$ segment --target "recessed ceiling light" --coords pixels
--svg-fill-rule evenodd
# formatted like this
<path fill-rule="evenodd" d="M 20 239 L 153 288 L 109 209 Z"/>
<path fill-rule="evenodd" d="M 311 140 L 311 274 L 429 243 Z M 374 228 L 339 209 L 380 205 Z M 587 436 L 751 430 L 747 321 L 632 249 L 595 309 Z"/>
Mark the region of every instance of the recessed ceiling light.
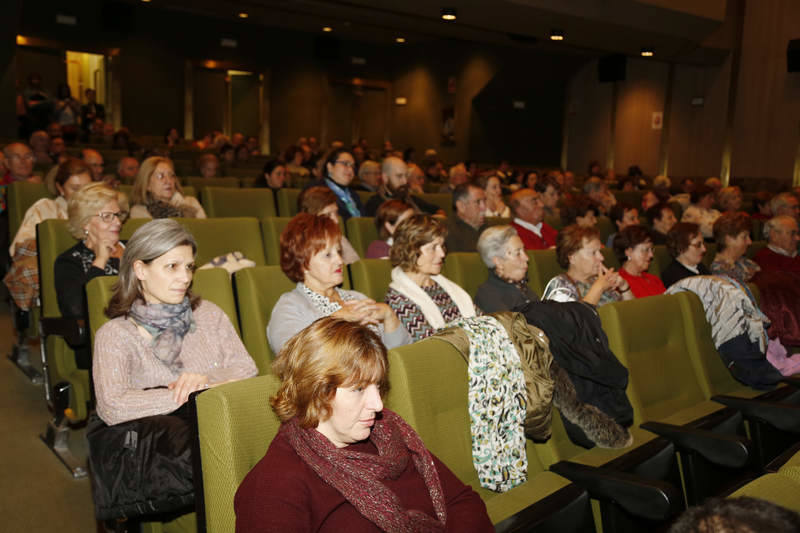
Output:
<path fill-rule="evenodd" d="M 560 30 L 552 30 L 550 34 L 550 40 L 555 41 L 563 41 L 564 39 L 564 32 Z"/>
<path fill-rule="evenodd" d="M 456 20 L 456 10 L 453 8 L 442 8 L 441 13 L 441 18 L 444 20 L 448 21 L 452 21 Z"/>
<path fill-rule="evenodd" d="M 151 0 L 140 0 L 144 3 L 150 3 Z"/>
<path fill-rule="evenodd" d="M 323 32 L 331 32 L 333 31 L 332 27 L 328 26 L 324 26 L 322 29 Z"/>
<path fill-rule="evenodd" d="M 398 43 L 402 43 L 401 44 L 406 42 L 406 39 L 403 37 L 396 37 L 395 41 Z"/>
<path fill-rule="evenodd" d="M 641 56 L 644 57 L 653 57 L 654 55 L 654 50 L 650 48 L 643 48 L 641 51 Z"/>
<path fill-rule="evenodd" d="M 239 12 L 238 15 L 238 17 L 244 19 L 249 17 L 249 14 L 245 12 Z"/>

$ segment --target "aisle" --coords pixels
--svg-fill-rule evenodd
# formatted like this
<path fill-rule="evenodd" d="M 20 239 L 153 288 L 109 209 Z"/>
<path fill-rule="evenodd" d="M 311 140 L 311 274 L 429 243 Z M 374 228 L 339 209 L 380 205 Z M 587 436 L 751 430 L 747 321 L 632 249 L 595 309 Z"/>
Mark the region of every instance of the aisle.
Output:
<path fill-rule="evenodd" d="M 34 386 L 7 358 L 13 340 L 11 319 L 7 308 L 3 302 L 0 312 L 0 420 L 2 426 L 0 433 L 0 488 L 0 514 L 3 518 L 2 531 L 34 533 L 43 532 L 78 533 L 92 533 L 96 531 L 88 479 L 74 480 L 62 464 L 39 439 L 39 435 L 44 429 L 49 416 L 40 386 Z M 76 451 L 84 446 L 76 446 Z"/>

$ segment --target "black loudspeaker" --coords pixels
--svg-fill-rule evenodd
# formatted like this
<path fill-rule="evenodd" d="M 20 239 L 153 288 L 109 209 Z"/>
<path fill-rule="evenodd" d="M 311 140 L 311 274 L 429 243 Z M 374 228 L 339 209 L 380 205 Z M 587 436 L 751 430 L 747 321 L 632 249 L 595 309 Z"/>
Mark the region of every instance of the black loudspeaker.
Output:
<path fill-rule="evenodd" d="M 324 62 L 331 61 L 329 62 L 336 61 L 340 58 L 340 41 L 338 38 L 331 36 L 315 36 L 313 43 L 313 50 L 315 58 Z"/>
<path fill-rule="evenodd" d="M 598 62 L 598 81 L 604 83 L 609 82 L 624 81 L 626 78 L 626 56 L 619 54 L 612 55 L 601 57 Z"/>
<path fill-rule="evenodd" d="M 800 72 L 800 39 L 794 39 L 789 41 L 787 49 L 787 72 Z"/>

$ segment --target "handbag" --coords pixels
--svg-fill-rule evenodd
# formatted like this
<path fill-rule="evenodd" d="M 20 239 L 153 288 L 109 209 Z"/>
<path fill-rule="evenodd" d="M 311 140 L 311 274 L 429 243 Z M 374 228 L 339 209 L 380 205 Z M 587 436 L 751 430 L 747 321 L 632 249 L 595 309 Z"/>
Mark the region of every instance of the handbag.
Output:
<path fill-rule="evenodd" d="M 194 496 L 192 450 L 196 434 L 189 416 L 188 402 L 173 413 L 146 417 L 110 426 L 106 424 L 93 412 L 87 426 L 88 458 L 96 518 L 100 520 L 135 517 L 193 510 Z"/>

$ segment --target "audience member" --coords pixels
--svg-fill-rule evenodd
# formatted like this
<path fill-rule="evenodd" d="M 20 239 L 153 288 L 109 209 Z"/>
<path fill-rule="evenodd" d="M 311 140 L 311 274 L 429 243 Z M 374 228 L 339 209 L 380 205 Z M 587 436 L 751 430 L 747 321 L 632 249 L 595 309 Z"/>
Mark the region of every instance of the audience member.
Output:
<path fill-rule="evenodd" d="M 540 193 L 526 188 L 514 192 L 511 197 L 511 209 L 514 217 L 511 226 L 516 230 L 526 250 L 554 248 L 558 232 L 544 221 L 544 210 Z"/>
<path fill-rule="evenodd" d="M 539 178 L 539 172 L 536 170 L 529 170 L 525 175 L 525 187 L 529 189 L 533 190 L 538 182 Z"/>
<path fill-rule="evenodd" d="M 393 235 L 399 223 L 415 213 L 414 209 L 404 202 L 397 200 L 388 200 L 382 204 L 378 209 L 375 218 L 375 225 L 378 232 L 378 239 L 370 243 L 364 256 L 369 259 L 388 259 L 393 240 Z"/>
<path fill-rule="evenodd" d="M 171 149 L 177 146 L 180 140 L 180 135 L 177 128 L 171 127 L 166 130 L 163 138 L 165 146 Z"/>
<path fill-rule="evenodd" d="M 556 174 L 550 174 L 545 176 L 537 182 L 534 190 L 539 193 L 544 210 L 544 215 L 548 217 L 559 218 L 560 212 L 558 205 L 560 198 L 561 187 L 558 180 L 557 176 L 561 175 L 562 182 L 564 176 L 559 172 Z"/>
<path fill-rule="evenodd" d="M 391 348 L 411 342 L 411 338 L 393 311 L 384 303 L 377 303 L 358 292 L 337 288 L 342 284 L 344 263 L 341 256 L 341 231 L 338 224 L 328 217 L 299 212 L 289 223 L 280 236 L 281 268 L 289 279 L 297 283 L 296 288 L 282 295 L 273 309 L 266 331 L 270 346 L 274 353 L 279 353 L 289 339 L 319 318 L 330 316 L 374 327 L 387 347 Z"/>
<path fill-rule="evenodd" d="M 250 152 L 248 148 L 245 144 L 241 144 L 235 148 L 235 158 L 237 163 L 244 164 L 250 159 Z"/>
<path fill-rule="evenodd" d="M 287 178 L 286 166 L 279 159 L 269 159 L 264 166 L 261 175 L 257 177 L 253 185 L 255 187 L 270 188 L 273 192 L 275 201 L 277 202 L 277 191 L 285 186 Z"/>
<path fill-rule="evenodd" d="M 702 262 L 706 249 L 703 236 L 698 225 L 693 223 L 680 222 L 675 224 L 667 236 L 667 249 L 674 260 L 661 272 L 661 279 L 667 288 L 675 282 L 687 277 L 699 275 L 710 275 L 710 271 Z"/>
<path fill-rule="evenodd" d="M 639 298 L 662 294 L 667 289 L 658 277 L 647 272 L 654 255 L 653 243 L 649 231 L 641 225 L 631 225 L 620 230 L 613 242 L 613 249 L 621 265 L 619 272 L 620 276 L 627 281 L 633 293 L 634 297 Z"/>
<path fill-rule="evenodd" d="M 442 275 L 441 271 L 446 253 L 445 248 L 445 239 L 448 230 L 441 221 L 428 215 L 416 214 L 399 223 L 396 229 L 390 253 L 390 260 L 393 267 L 391 275 L 392 279 L 385 300 L 394 311 L 414 341 L 428 337 L 456 318 L 475 316 L 478 311 L 466 291 Z"/>
<path fill-rule="evenodd" d="M 769 220 L 764 227 L 764 234 L 767 240 L 767 246 L 756 253 L 754 260 L 765 274 L 771 272 L 800 272 L 800 258 L 798 258 L 798 242 L 800 242 L 800 235 L 798 231 L 798 223 L 795 217 L 788 215 L 778 215 Z"/>
<path fill-rule="evenodd" d="M 700 506 L 691 507 L 680 516 L 672 525 L 668 533 L 758 533 L 762 532 L 779 533 L 797 533 L 800 529 L 800 514 L 777 505 L 766 500 L 746 497 L 736 498 L 711 498 L 707 500 Z"/>
<path fill-rule="evenodd" d="M 381 185 L 381 169 L 379 163 L 372 161 L 364 161 L 358 171 L 359 183 L 354 187 L 359 190 L 376 193 Z M 369 206 L 367 209 L 369 215 Z"/>
<path fill-rule="evenodd" d="M 91 171 L 92 181 L 99 182 L 104 180 L 104 160 L 102 156 L 98 151 L 91 149 L 83 149 L 81 152 L 81 157 Z"/>
<path fill-rule="evenodd" d="M 659 199 L 657 195 L 652 190 L 648 190 L 643 193 L 641 200 L 641 207 L 642 211 L 646 211 L 657 204 L 662 203 Z"/>
<path fill-rule="evenodd" d="M 171 160 L 164 157 L 155 156 L 147 158 L 143 161 L 137 174 L 131 193 L 131 218 L 166 218 L 171 217 L 206 218 L 206 213 L 195 197 L 188 196 L 184 197 Z"/>
<path fill-rule="evenodd" d="M 561 214 L 562 225 L 566 227 L 570 225 L 576 224 L 583 227 L 595 227 L 597 223 L 597 217 L 599 214 L 599 207 L 590 199 L 586 196 L 582 195 L 577 195 L 571 200 L 566 202 L 560 210 Z"/>
<path fill-rule="evenodd" d="M 631 299 L 634 297 L 629 284 L 612 268 L 606 268 L 603 264 L 602 246 L 599 233 L 595 228 L 576 225 L 567 226 L 559 232 L 556 247 L 556 254 L 559 265 L 567 271 L 548 281 L 542 299 L 563 302 L 582 301 L 594 305 L 602 305 L 612 302 Z"/>
<path fill-rule="evenodd" d="M 352 216 L 359 217 L 364 215 L 365 211 L 358 194 L 350 186 L 354 177 L 355 161 L 352 154 L 344 148 L 338 148 L 329 152 L 322 169 L 324 176 L 308 184 L 306 188 L 314 186 L 325 186 L 331 189 L 336 196 L 339 214 L 345 222 Z"/>
<path fill-rule="evenodd" d="M 716 194 L 722 187 L 722 183 L 720 179 L 716 177 L 710 177 L 704 181 L 704 186 L 712 190 Z"/>
<path fill-rule="evenodd" d="M 448 181 L 440 189 L 439 193 L 453 193 L 458 186 L 468 182 L 468 176 L 466 168 L 463 163 L 459 163 L 450 167 L 448 175 Z"/>
<path fill-rule="evenodd" d="M 748 248 L 752 243 L 750 233 L 752 224 L 749 216 L 742 212 L 730 211 L 722 214 L 714 224 L 714 236 L 717 246 L 717 252 L 713 262 L 710 267 L 711 272 L 716 275 L 728 275 L 743 284 L 748 283 L 760 269 L 757 263 L 745 256 Z"/>
<path fill-rule="evenodd" d="M 592 177 L 584 183 L 583 190 L 584 194 L 597 205 L 599 211 L 598 215 L 607 215 L 616 203 L 616 200 L 603 179 L 598 177 Z"/>
<path fill-rule="evenodd" d="M 197 160 L 197 165 L 200 175 L 204 178 L 209 178 L 220 177 L 219 173 L 220 167 L 220 160 L 214 153 L 203 153 Z"/>
<path fill-rule="evenodd" d="M 409 188 L 409 193 L 417 195 L 424 194 L 425 176 L 419 166 L 413 163 L 407 163 L 407 176 Z"/>
<path fill-rule="evenodd" d="M 41 177 L 33 174 L 33 169 L 35 157 L 30 148 L 26 145 L 22 143 L 13 143 L 6 146 L 3 150 L 6 172 L 2 179 L 0 179 L 0 187 L 18 181 L 26 181 L 36 183 L 42 183 Z M 4 209 L 5 194 L 3 191 L 3 207 Z"/>
<path fill-rule="evenodd" d="M 629 204 L 617 204 L 611 209 L 610 218 L 615 225 L 617 231 L 608 236 L 606 247 L 613 248 L 614 238 L 616 237 L 617 233 L 628 227 L 640 224 L 638 208 Z"/>
<path fill-rule="evenodd" d="M 458 186 L 453 193 L 454 216 L 448 217 L 447 226 L 446 244 L 448 252 L 476 252 L 476 244 L 481 232 L 485 229 L 485 192 L 476 185 L 465 183 Z"/>
<path fill-rule="evenodd" d="M 500 178 L 496 175 L 487 175 L 477 181 L 484 190 L 486 199 L 486 207 L 485 216 L 490 217 L 496 217 L 509 218 L 511 215 L 511 208 L 504 203 L 503 198 Z"/>
<path fill-rule="evenodd" d="M 653 206 L 646 211 L 645 215 L 651 228 L 651 237 L 654 245 L 666 245 L 668 232 L 674 225 L 677 221 L 673 210 L 670 205 L 664 203 L 660 203 Z"/>
<path fill-rule="evenodd" d="M 297 202 L 298 212 L 328 217 L 341 228 L 341 224 L 336 197 L 332 190 L 324 186 L 314 186 L 302 191 L 298 197 Z M 346 265 L 352 264 L 360 259 L 357 253 L 347 238 L 344 236 L 341 237 L 341 253 L 342 259 Z"/>
<path fill-rule="evenodd" d="M 426 448 L 418 434 L 397 414 L 384 409 L 381 396 L 387 387 L 388 361 L 382 339 L 366 326 L 329 317 L 319 320 L 290 340 L 276 358 L 273 368 L 282 384 L 270 403 L 282 423 L 265 456 L 244 479 L 234 498 L 237 530 L 244 531 L 445 531 L 494 532 L 481 499 Z"/>
<path fill-rule="evenodd" d="M 713 224 L 720 215 L 719 211 L 713 208 L 715 201 L 716 194 L 714 190 L 704 185 L 701 185 L 696 187 L 694 192 L 691 193 L 691 198 L 692 204 L 682 213 L 681 222 L 697 224 L 704 238 L 710 240 L 713 236 Z"/>
<path fill-rule="evenodd" d="M 64 163 L 69 156 L 67 153 L 65 141 L 63 137 L 53 137 L 49 139 L 48 154 L 52 162 L 57 165 Z"/>
<path fill-rule="evenodd" d="M 124 183 L 131 183 L 134 181 L 139 169 L 139 163 L 137 159 L 133 157 L 123 157 L 118 161 L 117 170 L 117 178 Z"/>
<path fill-rule="evenodd" d="M 743 198 L 741 190 L 738 186 L 728 186 L 730 187 L 725 187 L 720 190 L 717 195 L 717 203 L 723 213 L 733 213 L 741 210 Z"/>
<path fill-rule="evenodd" d="M 50 138 L 44 130 L 37 130 L 32 133 L 29 140 L 29 145 L 34 156 L 34 161 L 36 165 L 40 165 L 48 168 L 54 163 L 49 153 L 49 148 Z"/>
<path fill-rule="evenodd" d="M 408 174 L 406 164 L 399 158 L 392 156 L 384 158 L 381 167 L 381 183 L 376 194 L 370 198 L 365 207 L 366 216 L 374 216 L 382 202 L 393 199 L 399 200 L 409 205 L 417 212 L 432 214 L 440 213 L 439 207 L 411 194 L 408 184 Z M 372 162 L 364 161 L 362 167 Z"/>
<path fill-rule="evenodd" d="M 477 248 L 482 260 L 489 269 L 488 279 L 477 289 L 475 300 L 477 307 L 487 313 L 513 310 L 532 301 L 538 301 L 538 298 L 527 285 L 527 271 L 529 259 L 522 241 L 513 227 L 504 225 L 488 227 L 481 235 L 478 241 Z"/>
<path fill-rule="evenodd" d="M 82 137 L 85 142 L 90 137 L 92 125 L 94 124 L 96 119 L 100 119 L 105 120 L 105 110 L 103 105 L 96 102 L 96 93 L 94 89 L 89 88 L 85 90 L 86 104 L 81 106 L 81 127 L 83 131 Z"/>
<path fill-rule="evenodd" d="M 219 149 L 219 156 L 220 160 L 226 171 L 229 169 L 234 168 L 236 163 L 235 156 L 235 148 L 229 143 L 227 143 L 222 145 Z"/>
<path fill-rule="evenodd" d="M 800 219 L 800 202 L 795 194 L 788 192 L 783 192 L 774 196 L 769 203 L 772 216 L 790 216 L 796 219 Z"/>
<path fill-rule="evenodd" d="M 758 191 L 753 199 L 751 218 L 765 221 L 772 217 L 772 213 L 770 207 L 770 203 L 774 195 L 770 191 L 762 190 Z"/>

